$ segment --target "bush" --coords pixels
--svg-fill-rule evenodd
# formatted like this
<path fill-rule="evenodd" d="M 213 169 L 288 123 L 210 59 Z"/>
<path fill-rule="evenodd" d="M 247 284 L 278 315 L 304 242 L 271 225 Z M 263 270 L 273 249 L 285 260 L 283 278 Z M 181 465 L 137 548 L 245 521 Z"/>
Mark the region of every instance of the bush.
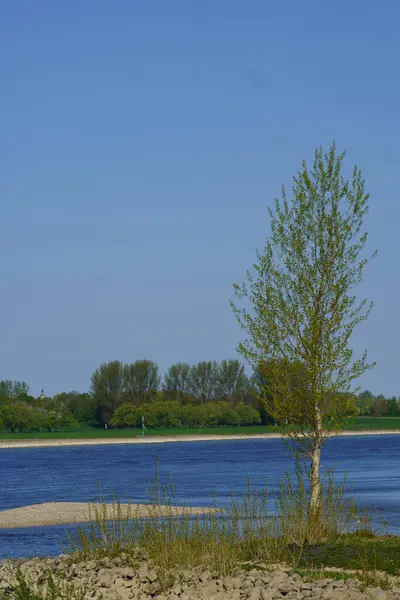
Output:
<path fill-rule="evenodd" d="M 139 417 L 139 412 L 136 406 L 130 403 L 124 403 L 114 411 L 110 424 L 115 427 L 136 427 Z"/>
<path fill-rule="evenodd" d="M 238 404 L 234 409 L 228 402 L 209 402 L 202 405 L 195 405 L 187 404 L 182 406 L 176 401 L 157 400 L 150 403 L 144 404 L 139 408 L 130 403 L 125 403 L 116 409 L 110 422 L 113 427 L 140 427 L 142 414 L 145 418 L 147 428 L 173 428 L 181 426 L 189 428 L 214 427 L 226 425 L 230 426 L 243 425 L 249 425 L 261 423 L 261 417 L 259 411 L 243 403 Z"/>
<path fill-rule="evenodd" d="M 251 406 L 247 405 L 242 402 L 235 406 L 235 412 L 237 416 L 237 425 L 245 426 L 250 425 L 256 424 L 260 424 L 262 419 L 261 418 L 260 412 Z"/>
<path fill-rule="evenodd" d="M 68 412 L 58 413 L 54 411 L 47 411 L 44 409 L 36 408 L 21 402 L 13 404 L 7 404 L 2 406 L 0 410 L 0 420 L 6 430 L 12 433 L 20 433 L 25 430 L 33 432 L 38 432 L 42 430 L 53 431 L 67 427 L 72 427 L 77 426 L 77 423 L 72 415 Z"/>
<path fill-rule="evenodd" d="M 170 428 L 179 427 L 181 424 L 181 408 L 178 402 L 157 401 L 148 404 L 144 404 L 141 408 L 141 413 L 145 418 L 146 426 L 150 428 Z"/>

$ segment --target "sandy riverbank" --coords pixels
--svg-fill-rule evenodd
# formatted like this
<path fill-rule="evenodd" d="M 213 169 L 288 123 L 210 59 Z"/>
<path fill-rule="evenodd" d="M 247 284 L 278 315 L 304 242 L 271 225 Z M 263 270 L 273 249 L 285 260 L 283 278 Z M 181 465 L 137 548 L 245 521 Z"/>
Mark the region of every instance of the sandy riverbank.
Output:
<path fill-rule="evenodd" d="M 14 509 L 4 510 L 0 511 L 0 529 L 20 528 L 79 523 L 94 521 L 96 512 L 94 507 L 100 508 L 100 505 L 80 502 L 50 502 L 39 504 L 26 506 Z M 120 504 L 121 516 L 127 518 L 139 518 L 148 517 L 154 514 L 154 509 L 151 505 L 137 504 Z M 157 507 L 157 516 L 177 515 L 188 514 L 205 514 L 215 510 L 214 508 L 181 507 L 163 506 L 161 505 Z M 111 519 L 115 512 L 115 507 L 111 504 L 107 505 L 108 515 Z"/>
<path fill-rule="evenodd" d="M 183 442 L 195 442 L 237 440 L 262 439 L 278 439 L 283 436 L 278 433 L 268 433 L 249 435 L 244 434 L 210 435 L 190 435 L 168 436 L 156 436 L 141 438 L 81 438 L 59 439 L 52 439 L 0 440 L 0 449 L 44 447 L 88 446 L 95 445 L 124 444 L 172 443 Z M 376 430 L 354 431 L 343 431 L 335 435 L 348 436 L 387 435 L 400 435 L 400 429 L 396 430 Z"/>

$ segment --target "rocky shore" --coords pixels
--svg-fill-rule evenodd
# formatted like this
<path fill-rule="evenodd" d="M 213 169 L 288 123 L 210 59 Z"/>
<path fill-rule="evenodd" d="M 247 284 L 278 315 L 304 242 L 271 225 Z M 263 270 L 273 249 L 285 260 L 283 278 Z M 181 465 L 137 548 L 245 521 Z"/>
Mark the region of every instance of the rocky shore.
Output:
<path fill-rule="evenodd" d="M 113 560 L 106 558 L 79 563 L 71 563 L 71 558 L 66 556 L 55 558 L 3 562 L 0 567 L 0 600 L 19 598 L 17 578 L 18 570 L 22 573 L 25 581 L 29 581 L 33 589 L 42 589 L 40 597 L 46 598 L 44 591 L 48 583 L 49 572 L 59 587 L 55 599 L 100 600 L 277 600 L 283 598 L 290 600 L 400 600 L 400 581 L 392 580 L 393 588 L 387 591 L 366 585 L 355 579 L 335 579 L 329 578 L 307 581 L 289 568 L 281 567 L 269 568 L 265 565 L 240 571 L 230 576 L 220 577 L 198 568 L 165 575 L 150 562 L 145 554 L 138 550 L 138 554 L 135 560 L 123 556 Z"/>

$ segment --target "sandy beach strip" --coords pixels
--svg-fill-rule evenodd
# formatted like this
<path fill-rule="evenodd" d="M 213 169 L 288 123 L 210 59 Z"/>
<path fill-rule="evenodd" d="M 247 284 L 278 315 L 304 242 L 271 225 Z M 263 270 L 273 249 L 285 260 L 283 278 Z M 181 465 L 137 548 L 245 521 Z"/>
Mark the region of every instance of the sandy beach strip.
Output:
<path fill-rule="evenodd" d="M 122 445 L 131 444 L 175 443 L 182 442 L 202 442 L 211 441 L 244 440 L 279 439 L 283 437 L 281 433 L 267 433 L 263 434 L 241 434 L 197 435 L 159 436 L 128 438 L 87 438 L 53 439 L 41 439 L 11 440 L 13 439 L 0 440 L 0 449 L 27 448 L 56 447 L 83 446 L 118 444 Z M 357 436 L 380 435 L 400 435 L 400 429 L 396 430 L 372 430 L 344 431 L 334 434 L 337 436 Z"/>
<path fill-rule="evenodd" d="M 102 514 L 102 505 L 80 502 L 49 502 L 0 511 L 0 529 L 8 529 L 80 523 L 94 521 L 97 510 Z M 214 512 L 216 508 L 179 507 L 158 505 L 157 507 L 143 504 L 121 504 L 119 515 L 123 518 L 142 518 L 154 516 L 161 517 L 170 515 L 175 516 L 184 515 L 199 515 Z M 116 517 L 116 505 L 107 504 L 107 516 L 110 520 Z"/>

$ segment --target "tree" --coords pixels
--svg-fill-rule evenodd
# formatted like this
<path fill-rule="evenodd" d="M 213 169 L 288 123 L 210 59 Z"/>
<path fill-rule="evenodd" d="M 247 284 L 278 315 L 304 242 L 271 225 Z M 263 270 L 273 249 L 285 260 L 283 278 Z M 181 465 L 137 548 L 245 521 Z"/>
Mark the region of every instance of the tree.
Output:
<path fill-rule="evenodd" d="M 127 400 L 139 406 L 144 403 L 151 401 L 159 389 L 160 381 L 158 370 L 158 366 L 155 362 L 147 360 L 139 360 L 130 365 L 126 365 L 123 370 L 124 384 L 124 393 Z"/>
<path fill-rule="evenodd" d="M 136 427 L 138 420 L 140 417 L 139 413 L 138 408 L 131 403 L 124 403 L 115 410 L 112 418 L 110 422 L 112 426 L 117 427 Z"/>
<path fill-rule="evenodd" d="M 233 401 L 238 401 L 242 400 L 246 393 L 248 386 L 248 379 L 244 371 L 244 366 L 236 359 L 231 359 L 227 360 L 223 360 L 218 367 L 217 380 L 217 387 L 216 394 L 218 398 Z"/>
<path fill-rule="evenodd" d="M 107 423 L 115 410 L 123 402 L 124 380 L 124 371 L 122 363 L 117 360 L 112 362 L 104 363 L 92 374 L 91 387 L 93 395 L 96 400 L 97 409 L 99 420 L 103 423 Z"/>
<path fill-rule="evenodd" d="M 30 420 L 30 413 L 27 407 L 22 404 L 8 404 L 2 406 L 1 413 L 1 419 L 3 423 L 6 430 L 13 433 L 22 432 L 24 428 L 28 427 Z"/>
<path fill-rule="evenodd" d="M 246 405 L 242 402 L 235 406 L 235 412 L 237 415 L 237 424 L 243 426 L 248 426 L 261 423 L 261 416 L 259 411 L 250 406 Z"/>
<path fill-rule="evenodd" d="M 179 401 L 183 396 L 188 394 L 190 389 L 190 364 L 178 362 L 170 367 L 164 377 L 163 390 L 170 393 L 172 391 L 176 393 L 176 399 Z"/>
<path fill-rule="evenodd" d="M 145 418 L 145 423 L 148 428 L 169 428 L 178 427 L 181 422 L 181 409 L 178 402 L 170 402 L 161 401 L 145 404 L 142 408 L 142 413 Z"/>
<path fill-rule="evenodd" d="M 38 415 L 34 415 L 34 422 L 37 427 L 41 427 L 45 429 L 50 432 L 69 427 L 76 427 L 78 424 L 71 413 L 68 412 L 58 413 L 54 411 L 49 412 L 43 412 Z"/>
<path fill-rule="evenodd" d="M 385 416 L 388 414 L 389 410 L 388 400 L 385 398 L 383 394 L 379 394 L 374 400 L 371 407 L 371 415 L 376 417 L 380 417 Z"/>
<path fill-rule="evenodd" d="M 398 416 L 400 408 L 398 399 L 394 396 L 388 399 L 388 415 L 393 416 Z"/>
<path fill-rule="evenodd" d="M 55 395 L 53 399 L 54 403 L 54 410 L 60 410 L 69 411 L 73 416 L 77 422 L 88 423 L 92 423 L 96 422 L 96 414 L 97 402 L 93 394 L 85 393 L 80 393 L 76 391 L 72 391 L 67 393 L 62 393 Z"/>
<path fill-rule="evenodd" d="M 367 390 L 357 395 L 356 406 L 361 416 L 365 416 L 370 415 L 372 405 L 374 401 L 374 395 L 369 391 Z"/>
<path fill-rule="evenodd" d="M 261 416 L 261 423 L 264 425 L 275 425 L 275 419 L 269 414 L 266 400 L 267 388 L 267 382 L 259 367 L 253 370 L 253 373 L 250 379 L 248 393 L 246 399 L 247 404 L 258 410 Z"/>
<path fill-rule="evenodd" d="M 218 381 L 218 364 L 214 361 L 202 361 L 191 367 L 190 374 L 190 391 L 194 397 L 200 399 L 203 403 L 211 401 L 215 398 Z"/>
<path fill-rule="evenodd" d="M 181 421 L 183 426 L 189 428 L 195 428 L 204 426 L 204 417 L 203 406 L 188 404 L 183 406 L 181 410 Z"/>
<path fill-rule="evenodd" d="M 2 380 L 4 381 L 0 381 L 0 399 L 7 400 L 23 399 L 29 396 L 29 387 L 27 383 L 20 381 Z"/>
<path fill-rule="evenodd" d="M 275 210 L 268 208 L 271 232 L 262 254 L 258 252 L 255 273 L 247 272 L 247 283 L 234 286 L 234 294 L 240 300 L 245 297 L 249 304 L 239 309 L 231 300 L 231 305 L 247 336 L 237 349 L 256 368 L 263 363 L 267 365 L 269 411 L 279 421 L 286 421 L 291 427 L 289 446 L 297 455 L 310 459 L 310 482 L 311 486 L 310 513 L 317 515 L 321 507 L 320 465 L 322 444 L 327 435 L 342 424 L 344 416 L 349 413 L 349 395 L 354 381 L 374 365 L 367 363 L 367 352 L 355 360 L 349 342 L 354 328 L 369 315 L 372 305 L 365 300 L 358 303 L 353 290 L 362 280 L 363 272 L 368 260 L 363 253 L 368 235 L 362 229 L 369 199 L 361 173 L 356 165 L 353 170 L 351 181 L 345 180 L 341 173 L 344 154 L 337 155 L 334 142 L 325 155 L 320 147 L 315 152 L 313 166 L 310 171 L 304 160 L 301 169 L 294 178 L 293 199 L 289 200 L 283 186 L 281 200 L 275 199 Z M 303 376 L 295 377 L 300 368 Z"/>

